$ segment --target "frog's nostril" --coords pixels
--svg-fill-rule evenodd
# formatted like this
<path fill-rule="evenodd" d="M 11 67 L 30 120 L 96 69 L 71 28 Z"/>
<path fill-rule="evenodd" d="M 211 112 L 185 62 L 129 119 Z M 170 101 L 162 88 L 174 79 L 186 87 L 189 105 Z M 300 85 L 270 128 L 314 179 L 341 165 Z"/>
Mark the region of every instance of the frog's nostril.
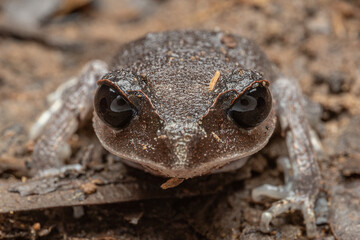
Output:
<path fill-rule="evenodd" d="M 183 138 L 185 142 L 190 142 L 191 140 L 191 136 L 187 134 L 186 136 L 185 134 Z"/>

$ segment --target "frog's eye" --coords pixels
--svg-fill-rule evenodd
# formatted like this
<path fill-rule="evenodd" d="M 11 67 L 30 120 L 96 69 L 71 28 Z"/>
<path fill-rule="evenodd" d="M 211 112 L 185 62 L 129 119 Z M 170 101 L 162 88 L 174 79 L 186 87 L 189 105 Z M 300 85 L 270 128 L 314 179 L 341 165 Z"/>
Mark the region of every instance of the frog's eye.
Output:
<path fill-rule="evenodd" d="M 120 129 L 125 127 L 131 120 L 136 113 L 135 109 L 119 92 L 107 85 L 103 84 L 98 89 L 95 96 L 94 104 L 95 110 L 100 119 L 105 123 L 110 126 L 116 129 Z"/>
<path fill-rule="evenodd" d="M 267 87 L 263 86 L 258 87 L 249 89 L 241 95 L 234 101 L 232 105 L 228 111 L 229 116 L 242 128 L 249 128 L 254 127 L 258 125 L 267 118 L 271 110 L 272 104 L 272 100 L 271 95 Z"/>

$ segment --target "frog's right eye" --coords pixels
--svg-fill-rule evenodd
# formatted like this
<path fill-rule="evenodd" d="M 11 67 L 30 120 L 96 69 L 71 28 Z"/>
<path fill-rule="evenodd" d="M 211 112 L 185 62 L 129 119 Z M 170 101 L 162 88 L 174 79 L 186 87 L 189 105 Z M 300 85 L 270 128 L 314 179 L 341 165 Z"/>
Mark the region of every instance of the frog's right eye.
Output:
<path fill-rule="evenodd" d="M 94 106 L 96 113 L 101 120 L 106 124 L 113 128 L 118 129 L 124 128 L 131 120 L 136 114 L 136 110 L 134 106 L 121 94 L 116 90 L 109 86 L 103 83 L 98 89 L 96 93 L 94 102 Z"/>

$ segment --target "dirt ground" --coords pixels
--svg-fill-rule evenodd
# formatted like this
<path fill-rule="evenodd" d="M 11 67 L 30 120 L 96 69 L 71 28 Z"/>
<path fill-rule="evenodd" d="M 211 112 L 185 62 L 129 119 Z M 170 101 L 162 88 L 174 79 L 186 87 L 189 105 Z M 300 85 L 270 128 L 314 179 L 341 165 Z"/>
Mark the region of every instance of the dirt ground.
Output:
<path fill-rule="evenodd" d="M 265 235 L 259 231 L 258 225 L 261 212 L 270 207 L 273 200 L 267 199 L 260 203 L 252 202 L 250 195 L 251 189 L 264 183 L 280 185 L 283 181 L 283 175 L 276 165 L 271 152 L 281 148 L 274 143 L 256 156 L 242 169 L 232 173 L 201 177 L 181 184 L 178 189 L 162 191 L 159 187 L 165 180 L 122 165 L 104 151 L 98 157 L 106 160 L 93 163 L 90 173 L 68 177 L 66 184 L 61 178 L 54 192 L 24 196 L 7 191 L 12 184 L 27 181 L 28 173 L 26 163 L 31 153 L 31 145 L 28 141 L 29 129 L 42 111 L 48 107 L 46 96 L 57 88 L 59 84 L 77 74 L 87 61 L 94 59 L 109 61 L 120 45 L 150 32 L 174 29 L 199 29 L 222 30 L 241 35 L 255 40 L 285 75 L 295 77 L 300 83 L 304 94 L 322 107 L 315 129 L 321 140 L 323 153 L 318 156 L 323 182 L 323 189 L 320 199 L 328 201 L 328 213 L 318 217 L 318 239 L 360 239 L 360 34 L 360 2 L 356 0 L 252 0 L 124 0 L 120 1 L 112 0 L 93 1 L 83 0 L 53 2 L 47 9 L 42 1 L 11 1 L 0 1 L 0 239 L 213 239 L 307 239 L 301 213 L 280 215 L 271 225 L 277 230 Z M 82 150 L 81 146 L 87 143 L 86 134 L 79 132 L 76 139 L 72 139 L 73 147 Z M 79 204 L 85 207 L 71 207 Z"/>

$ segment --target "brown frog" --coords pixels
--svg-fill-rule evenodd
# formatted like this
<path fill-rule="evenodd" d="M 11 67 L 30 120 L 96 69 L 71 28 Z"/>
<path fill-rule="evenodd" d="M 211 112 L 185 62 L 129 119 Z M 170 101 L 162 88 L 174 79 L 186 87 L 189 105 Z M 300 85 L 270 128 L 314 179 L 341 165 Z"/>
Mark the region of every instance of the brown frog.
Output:
<path fill-rule="evenodd" d="M 121 158 L 126 164 L 154 174 L 170 178 L 186 179 L 206 174 L 233 170 L 244 165 L 248 157 L 264 147 L 273 133 L 278 120 L 287 145 L 289 156 L 278 161 L 284 169 L 285 177 L 285 186 L 264 185 L 253 190 L 252 195 L 255 201 L 264 196 L 281 199 L 261 215 L 260 225 L 262 232 L 270 232 L 270 221 L 279 214 L 293 210 L 302 210 L 308 236 L 313 238 L 316 234 L 314 204 L 320 185 L 320 176 L 309 134 L 309 126 L 303 110 L 301 89 L 296 81 L 280 75 L 260 49 L 252 42 L 245 38 L 221 32 L 203 31 L 170 31 L 160 33 L 150 33 L 142 38 L 124 45 L 116 55 L 109 66 L 101 61 L 93 61 L 87 65 L 79 76 L 60 87 L 59 94 L 51 108 L 43 114 L 33 128 L 32 137 L 36 142 L 32 158 L 39 175 L 69 168 L 63 165 L 63 160 L 69 153 L 68 140 L 88 114 L 93 111 L 93 126 L 98 137 L 105 149 Z"/>

